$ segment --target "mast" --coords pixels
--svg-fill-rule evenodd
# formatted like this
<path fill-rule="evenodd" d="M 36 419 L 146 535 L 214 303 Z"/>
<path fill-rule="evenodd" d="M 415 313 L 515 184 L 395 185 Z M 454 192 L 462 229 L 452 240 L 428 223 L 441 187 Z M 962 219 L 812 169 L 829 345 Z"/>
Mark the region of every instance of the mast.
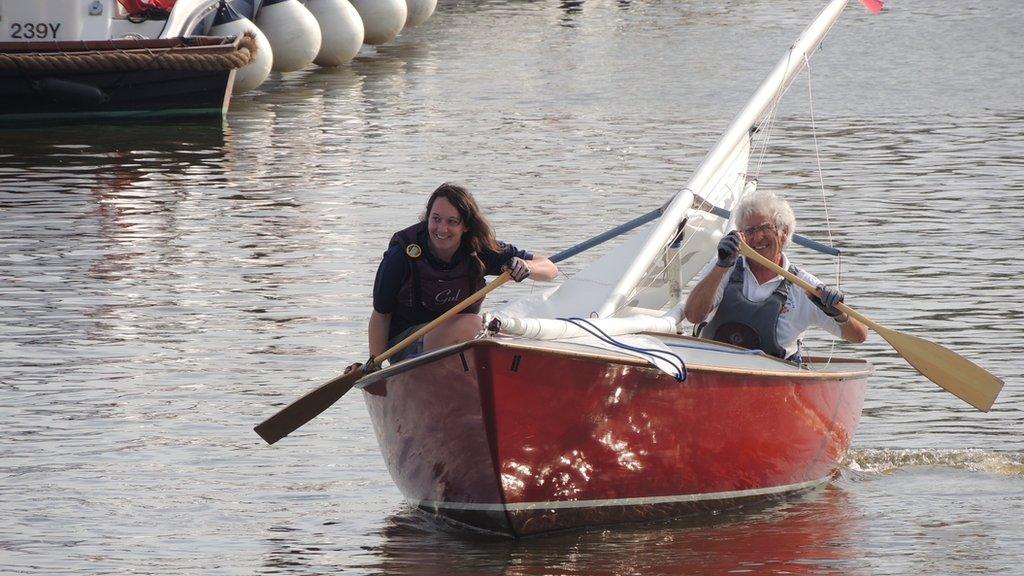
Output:
<path fill-rule="evenodd" d="M 693 194 L 702 194 L 718 170 L 731 158 L 737 147 L 741 145 L 752 127 L 770 110 L 795 77 L 802 71 L 807 61 L 820 44 L 847 4 L 849 0 L 832 0 L 798 38 L 734 119 L 725 133 L 708 153 L 682 191 L 675 195 L 656 224 L 646 244 L 638 251 L 634 260 L 624 271 L 597 313 L 597 317 L 607 317 L 623 305 L 632 290 L 655 260 L 675 237 L 680 223 L 693 203 Z"/>

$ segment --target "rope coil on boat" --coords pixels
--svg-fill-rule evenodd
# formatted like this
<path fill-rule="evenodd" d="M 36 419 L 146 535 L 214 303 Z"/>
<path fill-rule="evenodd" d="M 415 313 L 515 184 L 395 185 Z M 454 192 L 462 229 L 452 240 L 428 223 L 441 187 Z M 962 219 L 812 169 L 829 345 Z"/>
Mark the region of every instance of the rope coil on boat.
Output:
<path fill-rule="evenodd" d="M 682 357 L 670 351 L 633 346 L 619 340 L 609 335 L 589 320 L 576 317 L 570 318 L 559 318 L 557 319 L 576 326 L 609 345 L 647 356 L 653 365 L 655 358 L 672 365 L 675 370 L 675 378 L 677 382 L 683 382 L 687 380 L 688 372 L 685 362 Z"/>
<path fill-rule="evenodd" d="M 40 53 L 0 54 L 0 70 L 19 70 L 25 72 L 65 72 L 163 70 L 217 71 L 241 68 L 252 61 L 257 51 L 255 36 L 247 33 L 239 40 L 237 49 L 231 53 L 216 54 L 204 53 L 193 47 L 174 47 L 165 49 L 101 50 L 82 52 L 64 52 L 57 54 Z"/>

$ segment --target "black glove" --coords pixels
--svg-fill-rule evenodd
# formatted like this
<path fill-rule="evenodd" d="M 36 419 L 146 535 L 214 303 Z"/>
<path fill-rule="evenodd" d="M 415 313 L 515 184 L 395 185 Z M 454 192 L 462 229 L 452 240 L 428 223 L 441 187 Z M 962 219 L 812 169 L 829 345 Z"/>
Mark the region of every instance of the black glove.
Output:
<path fill-rule="evenodd" d="M 836 304 L 840 303 L 844 301 L 844 295 L 842 291 L 837 288 L 831 287 L 823 284 L 818 286 L 821 296 L 815 295 L 809 296 L 812 302 L 829 316 L 835 318 L 843 313 L 836 308 Z"/>
<path fill-rule="evenodd" d="M 511 278 L 516 282 L 520 282 L 529 277 L 532 271 L 527 261 L 517 257 L 513 257 L 510 262 L 506 266 L 506 268 L 510 273 Z"/>
<path fill-rule="evenodd" d="M 365 374 L 363 375 L 368 375 L 381 369 L 381 366 L 374 356 L 370 356 L 366 362 L 360 366 L 360 370 Z"/>
<path fill-rule="evenodd" d="M 348 366 L 344 369 L 343 374 L 348 374 L 354 370 L 360 370 L 365 376 L 382 368 L 376 361 L 372 355 L 366 363 L 362 363 L 356 362 Z"/>
<path fill-rule="evenodd" d="M 734 266 L 739 254 L 740 238 L 738 232 L 734 230 L 726 235 L 719 241 L 717 249 L 718 255 L 718 259 L 717 266 L 728 268 Z"/>

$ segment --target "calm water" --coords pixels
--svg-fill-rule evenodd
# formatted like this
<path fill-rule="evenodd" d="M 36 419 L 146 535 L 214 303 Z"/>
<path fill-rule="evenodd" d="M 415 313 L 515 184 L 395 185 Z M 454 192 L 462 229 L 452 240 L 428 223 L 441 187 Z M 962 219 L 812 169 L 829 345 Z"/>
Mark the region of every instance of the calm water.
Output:
<path fill-rule="evenodd" d="M 275 78 L 258 94 L 236 99 L 224 125 L 79 126 L 0 130 L 0 521 L 0 572 L 36 574 L 594 574 L 763 573 L 908 574 L 1019 573 L 1024 556 L 1024 396 L 1019 375 L 1024 369 L 1024 266 L 1016 255 L 1024 219 L 1024 6 L 1013 0 L 980 3 L 901 1 L 878 18 L 852 6 L 833 32 L 806 76 L 794 85 L 778 117 L 761 184 L 786 191 L 797 209 L 802 233 L 843 247 L 842 278 L 851 304 L 881 323 L 947 345 L 1007 380 L 993 412 L 980 414 L 916 374 L 876 335 L 863 346 L 836 349 L 877 363 L 852 454 L 840 477 L 823 490 L 778 506 L 690 521 L 576 532 L 516 542 L 467 536 L 424 518 L 405 505 L 384 468 L 361 397 L 352 393 L 293 436 L 270 449 L 250 427 L 366 354 L 365 329 L 373 271 L 391 232 L 415 220 L 427 193 L 443 180 L 460 180 L 475 190 L 503 238 L 549 254 L 654 208 L 680 188 L 709 146 L 817 9 L 818 1 L 630 1 L 542 2 L 442 0 L 437 14 L 422 27 L 338 70 L 314 70 Z M 835 264 L 800 248 L 793 257 L 827 278 Z M 501 288 L 498 301 L 529 292 L 530 286 Z M 600 251 L 564 263 L 570 275 Z M 815 134 L 825 185 L 823 205 L 814 146 Z"/>

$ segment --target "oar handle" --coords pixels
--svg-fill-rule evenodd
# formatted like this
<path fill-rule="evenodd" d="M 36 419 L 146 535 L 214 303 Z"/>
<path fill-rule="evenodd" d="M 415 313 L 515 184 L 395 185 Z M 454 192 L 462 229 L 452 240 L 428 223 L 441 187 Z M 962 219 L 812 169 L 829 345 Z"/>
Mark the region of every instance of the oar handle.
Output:
<path fill-rule="evenodd" d="M 511 279 L 510 272 L 506 271 L 485 286 L 466 298 L 437 318 L 419 329 L 379 355 L 373 358 L 373 362 L 379 366 L 386 360 L 403 350 L 424 335 L 483 298 L 489 293 L 502 285 Z"/>
<path fill-rule="evenodd" d="M 813 293 L 817 293 L 817 287 L 812 285 L 807 281 L 792 273 L 758 253 L 741 239 L 740 244 L 740 250 L 743 255 L 782 276 L 791 282 L 804 289 Z M 837 309 L 860 321 L 877 332 L 886 329 L 867 317 L 853 309 L 844 303 L 841 302 L 834 305 Z"/>

